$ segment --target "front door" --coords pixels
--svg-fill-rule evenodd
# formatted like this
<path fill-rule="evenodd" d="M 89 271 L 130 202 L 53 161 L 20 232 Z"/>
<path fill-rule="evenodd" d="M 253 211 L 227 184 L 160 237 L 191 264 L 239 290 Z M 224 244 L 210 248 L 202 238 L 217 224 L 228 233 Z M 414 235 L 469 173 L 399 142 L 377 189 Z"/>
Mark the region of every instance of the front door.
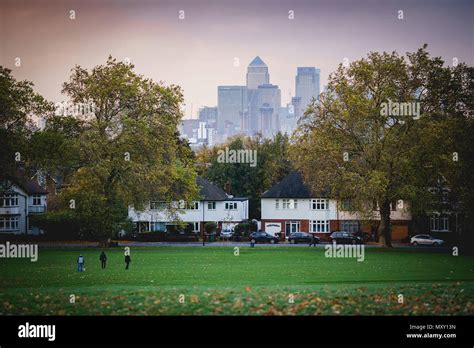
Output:
<path fill-rule="evenodd" d="M 300 222 L 298 221 L 291 221 L 286 223 L 286 227 L 285 231 L 286 233 L 286 237 L 290 237 L 289 236 L 291 233 L 300 232 Z"/>

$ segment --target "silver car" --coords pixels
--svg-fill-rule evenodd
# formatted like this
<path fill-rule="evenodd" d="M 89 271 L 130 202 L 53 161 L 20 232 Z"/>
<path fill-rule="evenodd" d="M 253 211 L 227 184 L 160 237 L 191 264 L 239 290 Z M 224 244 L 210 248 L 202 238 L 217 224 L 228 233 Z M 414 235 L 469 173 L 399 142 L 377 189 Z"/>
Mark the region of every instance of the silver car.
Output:
<path fill-rule="evenodd" d="M 410 241 L 412 245 L 416 246 L 419 245 L 426 245 L 439 246 L 444 244 L 444 240 L 438 239 L 426 234 L 419 234 L 421 235 L 416 235 L 412 237 Z"/>
<path fill-rule="evenodd" d="M 232 238 L 234 232 L 231 230 L 224 230 L 222 231 L 221 232 L 221 238 L 227 240 Z"/>

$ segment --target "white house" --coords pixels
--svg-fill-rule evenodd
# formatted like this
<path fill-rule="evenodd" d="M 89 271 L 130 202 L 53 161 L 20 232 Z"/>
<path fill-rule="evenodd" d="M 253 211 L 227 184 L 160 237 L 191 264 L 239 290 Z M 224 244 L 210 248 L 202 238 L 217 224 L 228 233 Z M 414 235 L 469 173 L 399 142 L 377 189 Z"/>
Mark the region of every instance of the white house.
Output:
<path fill-rule="evenodd" d="M 129 207 L 129 218 L 136 224 L 138 232 L 155 231 L 159 231 L 164 232 L 168 230 L 168 226 L 174 226 L 176 219 L 174 213 L 181 221 L 186 222 L 190 225 L 192 232 L 197 234 L 204 231 L 204 225 L 208 222 L 215 222 L 218 226 L 218 230 L 232 230 L 236 224 L 248 219 L 248 199 L 236 197 L 227 194 L 224 190 L 205 179 L 198 176 L 196 182 L 200 189 L 200 200 L 188 204 L 173 202 L 174 203 L 159 201 L 150 202 L 144 211 L 137 211 L 133 207 Z M 176 209 L 170 209 L 171 206 Z"/>
<path fill-rule="evenodd" d="M 380 218 L 377 212 L 373 212 L 373 220 L 368 224 L 363 219 L 361 214 L 350 212 L 349 201 L 339 203 L 335 200 L 330 198 L 324 193 L 313 193 L 304 182 L 300 172 L 294 171 L 264 193 L 261 198 L 262 229 L 271 234 L 281 233 L 282 239 L 294 232 L 308 232 L 314 234 L 323 239 L 327 239 L 332 231 L 342 230 L 352 232 L 362 231 L 370 234 L 372 229 L 380 223 Z M 392 226 L 392 240 L 404 239 L 408 234 L 408 222 L 412 219 L 406 205 L 402 200 L 392 204 L 391 220 Z"/>
<path fill-rule="evenodd" d="M 30 217 L 35 214 L 40 214 L 46 212 L 47 208 L 47 196 L 48 192 L 34 181 L 30 179 L 21 177 L 14 177 L 16 178 L 2 179 L 0 182 L 0 234 L 39 234 L 40 230 L 30 224 Z"/>

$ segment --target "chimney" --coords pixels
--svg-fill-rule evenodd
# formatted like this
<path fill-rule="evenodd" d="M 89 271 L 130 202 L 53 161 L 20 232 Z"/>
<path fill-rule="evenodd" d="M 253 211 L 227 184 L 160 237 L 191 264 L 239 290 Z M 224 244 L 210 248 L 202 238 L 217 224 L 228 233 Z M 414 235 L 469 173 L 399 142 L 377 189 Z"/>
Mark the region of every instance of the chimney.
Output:
<path fill-rule="evenodd" d="M 229 181 L 227 181 L 224 186 L 224 190 L 229 196 L 231 192 L 231 185 Z"/>

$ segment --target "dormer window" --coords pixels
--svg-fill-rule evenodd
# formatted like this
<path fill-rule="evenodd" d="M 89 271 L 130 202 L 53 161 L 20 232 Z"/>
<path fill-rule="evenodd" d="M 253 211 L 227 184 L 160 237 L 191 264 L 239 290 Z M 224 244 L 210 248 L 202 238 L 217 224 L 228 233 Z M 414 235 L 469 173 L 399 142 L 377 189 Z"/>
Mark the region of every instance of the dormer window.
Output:
<path fill-rule="evenodd" d="M 33 195 L 32 198 L 32 205 L 35 206 L 41 206 L 41 195 Z"/>

